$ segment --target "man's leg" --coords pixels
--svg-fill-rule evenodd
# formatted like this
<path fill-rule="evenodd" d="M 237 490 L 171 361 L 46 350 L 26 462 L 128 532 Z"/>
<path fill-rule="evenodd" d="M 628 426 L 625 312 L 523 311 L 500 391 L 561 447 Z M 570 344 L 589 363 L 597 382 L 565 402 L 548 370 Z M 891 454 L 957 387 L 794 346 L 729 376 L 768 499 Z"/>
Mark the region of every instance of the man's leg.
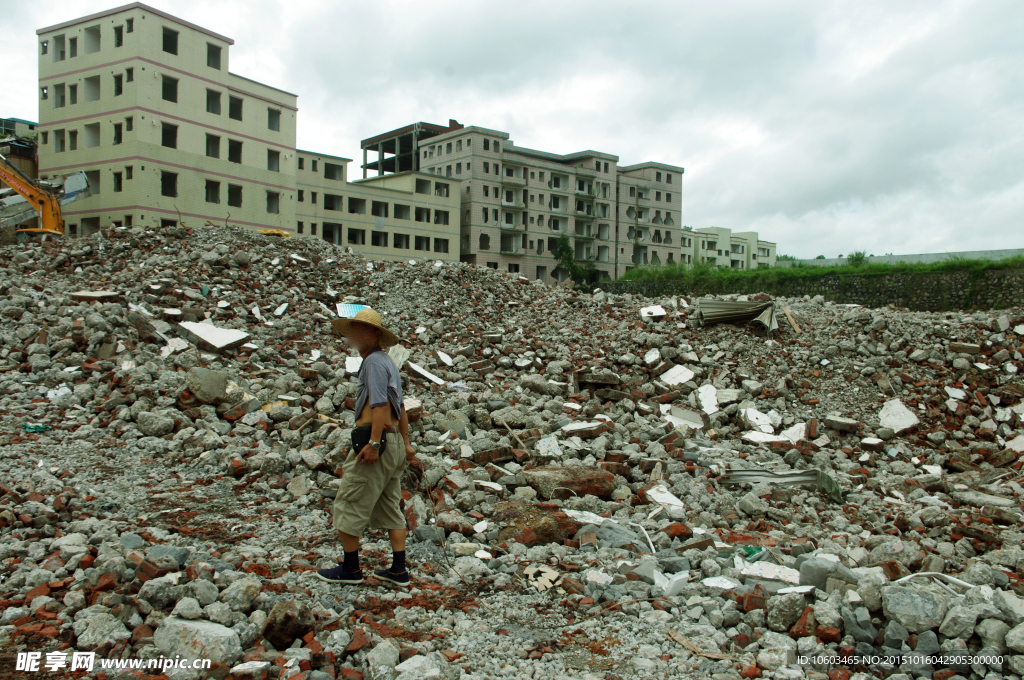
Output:
<path fill-rule="evenodd" d="M 359 556 L 360 538 L 356 536 L 339 531 L 339 537 L 343 547 L 344 555 L 342 566 L 346 572 L 350 572 L 354 573 L 360 571 Z"/>
<path fill-rule="evenodd" d="M 405 549 L 407 529 L 389 529 L 388 532 L 393 551 L 400 551 L 404 553 Z"/>
<path fill-rule="evenodd" d="M 340 542 L 342 543 L 345 552 L 358 552 L 360 544 L 360 538 L 343 532 L 339 531 Z M 403 546 L 404 544 L 404 536 L 403 538 Z"/>
<path fill-rule="evenodd" d="M 385 459 L 390 468 L 391 475 L 374 509 L 372 525 L 388 527 L 389 538 L 393 549 L 392 565 L 387 569 L 376 570 L 374 574 L 378 577 L 401 586 L 408 586 L 411 580 L 406 566 L 405 553 L 407 532 L 405 528 L 389 528 L 406 525 L 406 519 L 400 508 L 401 498 L 401 476 L 406 467 L 404 455 L 404 441 L 401 436 L 392 433 L 388 435 L 388 446 L 385 452 Z"/>
<path fill-rule="evenodd" d="M 351 451 L 343 465 L 344 473 L 332 509 L 333 517 L 332 521 L 344 550 L 344 559 L 338 567 L 317 570 L 317 575 L 324 580 L 334 583 L 357 584 L 362 583 L 362 574 L 359 563 L 359 553 L 360 535 L 368 522 L 374 503 L 387 479 L 380 474 L 379 463 L 371 466 L 355 460 L 354 455 Z"/>

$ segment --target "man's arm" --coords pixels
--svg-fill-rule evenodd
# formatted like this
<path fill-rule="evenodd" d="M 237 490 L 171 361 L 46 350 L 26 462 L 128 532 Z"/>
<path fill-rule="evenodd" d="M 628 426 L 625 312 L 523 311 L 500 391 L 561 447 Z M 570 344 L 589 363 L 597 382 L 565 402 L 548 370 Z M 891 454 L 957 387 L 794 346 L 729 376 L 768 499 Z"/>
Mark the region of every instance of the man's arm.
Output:
<path fill-rule="evenodd" d="M 419 465 L 415 458 L 415 449 L 412 447 L 409 435 L 409 421 L 404 403 L 401 410 L 400 427 L 400 431 L 403 437 L 405 444 L 405 449 L 407 461 L 411 464 Z"/>
<path fill-rule="evenodd" d="M 371 440 L 375 442 L 380 442 L 388 421 L 388 412 L 390 408 L 390 404 L 386 403 L 383 405 L 371 408 L 372 417 L 371 436 Z"/>
<path fill-rule="evenodd" d="M 384 405 L 371 408 L 372 419 L 371 430 L 371 441 L 376 442 L 380 441 L 387 423 L 388 418 L 387 411 L 390 407 L 389 403 Z M 367 443 L 360 452 L 357 453 L 356 459 L 368 464 L 374 464 L 379 458 L 380 453 Z"/>
<path fill-rule="evenodd" d="M 402 404 L 399 429 L 407 445 L 409 444 L 409 424 L 405 406 Z"/>

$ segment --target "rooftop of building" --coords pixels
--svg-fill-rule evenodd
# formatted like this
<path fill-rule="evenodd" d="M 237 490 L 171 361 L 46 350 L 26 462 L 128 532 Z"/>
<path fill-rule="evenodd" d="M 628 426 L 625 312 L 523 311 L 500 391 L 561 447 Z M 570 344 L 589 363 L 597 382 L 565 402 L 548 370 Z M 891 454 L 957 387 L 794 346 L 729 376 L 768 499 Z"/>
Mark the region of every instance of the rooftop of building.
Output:
<path fill-rule="evenodd" d="M 423 122 L 417 122 L 362 140 L 360 143 L 361 148 L 367 149 L 380 142 L 386 140 L 396 137 L 411 134 L 415 131 L 425 131 L 433 134 L 431 136 L 463 129 L 463 126 L 454 119 L 450 119 L 448 126 L 441 125 Z"/>
<path fill-rule="evenodd" d="M 327 158 L 342 161 L 347 163 L 352 161 L 352 159 L 344 157 L 336 156 L 316 151 L 301 149 L 296 148 L 296 153 L 305 154 L 312 156 L 316 156 L 319 158 Z"/>
<path fill-rule="evenodd" d="M 93 14 L 39 29 L 35 32 L 39 35 L 63 29 L 83 23 L 89 22 L 130 10 L 139 9 L 195 30 L 222 41 L 230 45 L 235 44 L 232 39 L 162 11 L 140 2 L 136 2 Z"/>
<path fill-rule="evenodd" d="M 680 166 L 676 166 L 658 162 L 648 161 L 626 166 L 619 166 L 617 171 L 624 173 L 642 169 L 651 168 L 669 171 L 675 171 L 681 174 L 684 173 L 684 168 Z"/>

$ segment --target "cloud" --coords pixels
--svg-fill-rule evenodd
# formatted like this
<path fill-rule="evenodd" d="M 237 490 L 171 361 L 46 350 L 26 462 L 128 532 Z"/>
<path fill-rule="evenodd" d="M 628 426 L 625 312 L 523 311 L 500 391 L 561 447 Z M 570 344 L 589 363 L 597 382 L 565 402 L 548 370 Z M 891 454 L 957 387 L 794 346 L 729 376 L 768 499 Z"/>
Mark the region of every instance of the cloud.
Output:
<path fill-rule="evenodd" d="M 156 4 L 160 9 L 234 38 L 230 70 L 299 95 L 299 147 L 362 160 L 358 140 L 416 121 L 446 123 L 448 119 L 506 131 L 517 145 L 563 153 L 591 148 L 616 154 L 624 164 L 653 160 L 684 166 L 683 224 L 757 230 L 783 252 L 809 257 L 866 250 L 877 254 L 1024 247 L 1024 40 L 1024 16 L 1015 0 L 949 0 L 912 2 L 559 2 L 482 3 L 469 1 L 337 3 L 326 0 L 231 0 L 213 3 L 190 0 Z M 90 0 L 72 6 L 46 0 L 12 5 L 4 16 L 10 38 L 0 48 L 6 64 L 24 64 L 5 73 L 5 115 L 36 118 L 35 29 L 113 6 Z"/>

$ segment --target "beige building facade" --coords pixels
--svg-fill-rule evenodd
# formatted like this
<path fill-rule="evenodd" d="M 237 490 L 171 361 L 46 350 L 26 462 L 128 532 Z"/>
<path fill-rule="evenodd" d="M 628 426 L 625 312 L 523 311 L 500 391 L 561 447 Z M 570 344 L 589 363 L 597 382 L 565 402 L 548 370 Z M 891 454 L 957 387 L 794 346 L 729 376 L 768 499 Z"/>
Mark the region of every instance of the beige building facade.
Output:
<path fill-rule="evenodd" d="M 41 177 L 81 170 L 88 174 L 92 195 L 64 213 L 67 235 L 86 235 L 102 228 L 136 225 L 159 226 L 183 222 L 191 226 L 230 223 L 256 228 L 291 229 L 294 221 L 296 95 L 230 73 L 231 39 L 138 3 L 38 30 L 39 47 L 39 152 Z"/>
<path fill-rule="evenodd" d="M 427 174 L 407 171 L 349 183 L 347 165 L 350 159 L 298 150 L 296 191 L 296 236 L 318 237 L 335 244 L 352 248 L 370 258 L 392 260 L 426 258 L 448 261 L 459 261 L 458 241 L 459 235 L 458 219 L 459 201 L 452 183 Z"/>
<path fill-rule="evenodd" d="M 706 262 L 714 266 L 745 270 L 746 269 L 772 267 L 776 265 L 777 252 L 776 243 L 760 240 L 756 232 L 733 232 L 728 228 L 710 227 L 683 232 L 683 263 L 689 265 Z"/>
<path fill-rule="evenodd" d="M 231 39 L 142 4 L 135 3 L 37 31 L 39 55 L 39 171 L 42 178 L 80 170 L 87 172 L 93 193 L 64 212 L 66 235 L 73 237 L 119 226 L 220 225 L 225 223 L 324 238 L 374 258 L 395 259 L 418 257 L 458 260 L 458 198 L 446 188 L 450 183 L 412 173 L 380 180 L 348 184 L 346 158 L 296 149 L 297 95 L 230 73 Z"/>
<path fill-rule="evenodd" d="M 461 260 L 552 282 L 569 277 L 550 253 L 560 234 L 568 235 L 577 261 L 594 263 L 598 280 L 614 279 L 636 265 L 678 263 L 681 253 L 682 167 L 658 163 L 619 166 L 617 155 L 592 150 L 563 155 L 516 146 L 508 133 L 486 128 L 461 125 L 450 119 L 448 127 L 419 122 L 363 141 L 363 173 L 417 170 L 457 183 L 461 202 L 460 227 Z"/>

